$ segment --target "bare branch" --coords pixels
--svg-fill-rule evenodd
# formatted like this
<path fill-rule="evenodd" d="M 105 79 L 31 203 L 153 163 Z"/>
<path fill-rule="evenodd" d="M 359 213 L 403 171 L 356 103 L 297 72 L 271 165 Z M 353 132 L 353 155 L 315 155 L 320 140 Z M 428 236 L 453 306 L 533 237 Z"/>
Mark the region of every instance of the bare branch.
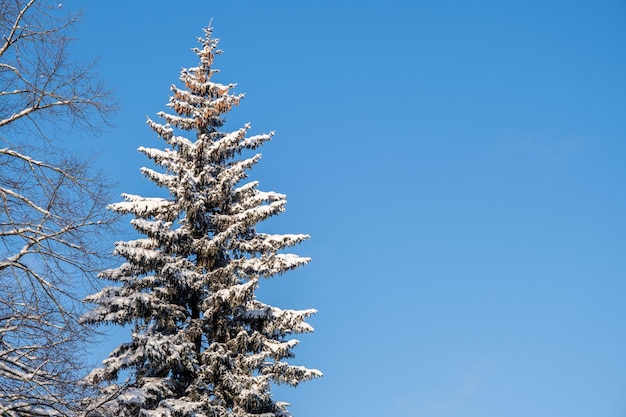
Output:
<path fill-rule="evenodd" d="M 12 45 L 20 38 L 15 36 L 17 32 L 20 28 L 20 24 L 23 18 L 26 13 L 32 6 L 36 0 L 29 0 L 23 7 L 20 11 L 15 19 L 10 31 L 9 35 L 4 37 L 5 41 L 3 45 L 0 49 L 0 57 L 8 50 L 8 48 Z"/>
<path fill-rule="evenodd" d="M 105 210 L 109 200 L 109 189 L 103 177 L 90 172 L 90 161 L 81 156 L 72 155 L 60 146 L 59 133 L 80 129 L 94 131 L 107 124 L 107 116 L 114 109 L 108 92 L 95 74 L 93 62 L 79 63 L 68 56 L 69 33 L 77 21 L 77 15 L 63 13 L 50 0 L 9 0 L 0 2 L 0 137 L 3 144 L 0 153 L 0 415 L 4 417 L 63 416 L 76 415 L 84 390 L 89 389 L 81 380 L 84 375 L 84 347 L 94 333 L 77 319 L 83 309 L 82 298 L 106 260 L 103 235 L 108 233 L 115 219 Z"/>
<path fill-rule="evenodd" d="M 35 106 L 25 108 L 18 112 L 3 120 L 0 120 L 0 128 L 6 125 L 14 122 L 21 118 L 29 115 L 34 112 L 48 109 L 59 106 L 68 106 L 71 104 L 75 104 L 78 102 L 73 102 L 70 100 L 59 101 L 45 104 L 41 104 L 41 98 Z"/>

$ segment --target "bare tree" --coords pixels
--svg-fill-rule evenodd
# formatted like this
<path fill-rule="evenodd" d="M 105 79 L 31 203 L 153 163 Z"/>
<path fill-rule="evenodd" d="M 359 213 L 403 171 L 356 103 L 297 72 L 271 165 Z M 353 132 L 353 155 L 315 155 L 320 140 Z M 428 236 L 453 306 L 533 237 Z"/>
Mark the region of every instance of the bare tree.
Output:
<path fill-rule="evenodd" d="M 90 160 L 63 150 L 60 136 L 71 129 L 98 130 L 112 109 L 109 94 L 94 74 L 93 64 L 74 61 L 68 54 L 69 34 L 75 25 L 77 16 L 46 0 L 0 0 L 0 203 L 0 416 L 29 416 L 72 415 L 85 387 L 79 382 L 83 374 L 85 345 L 91 333 L 76 320 L 82 309 L 81 300 L 90 284 L 90 278 L 100 269 L 103 251 L 99 244 L 112 219 L 105 209 L 109 197 L 107 187 L 101 176 L 90 176 Z"/>

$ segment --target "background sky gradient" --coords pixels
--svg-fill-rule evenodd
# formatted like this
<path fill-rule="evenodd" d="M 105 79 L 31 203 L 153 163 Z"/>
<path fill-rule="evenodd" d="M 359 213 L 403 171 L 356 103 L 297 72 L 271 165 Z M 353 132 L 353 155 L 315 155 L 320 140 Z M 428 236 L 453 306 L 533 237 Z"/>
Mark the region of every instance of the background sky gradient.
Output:
<path fill-rule="evenodd" d="M 261 284 L 260 299 L 285 308 L 318 308 L 314 334 L 302 336 L 293 363 L 323 370 L 325 378 L 276 391 L 275 398 L 292 403 L 293 417 L 340 416 L 377 417 L 624 417 L 626 406 L 626 2 L 617 0 L 504 2 L 500 1 L 142 1 L 115 2 L 71 0 L 61 7 L 85 9 L 73 53 L 80 58 L 100 57 L 98 70 L 116 91 L 121 110 L 100 138 L 68 138 L 72 147 L 99 151 L 97 164 L 117 183 L 116 193 L 155 195 L 156 191 L 138 170 L 150 162 L 136 151 L 139 146 L 164 147 L 144 122 L 166 106 L 170 84 L 178 82 L 179 68 L 197 65 L 191 49 L 210 20 L 224 52 L 216 61 L 219 83 L 235 82 L 246 97 L 229 116 L 227 127 L 233 130 L 250 121 L 253 134 L 276 130 L 275 140 L 262 148 L 263 158 L 249 178 L 261 181 L 260 188 L 288 194 L 287 212 L 262 226 L 270 232 L 311 233 L 312 239 L 294 251 L 313 258 L 311 265 Z M 101 359 L 127 336 L 115 331 L 96 356 Z"/>

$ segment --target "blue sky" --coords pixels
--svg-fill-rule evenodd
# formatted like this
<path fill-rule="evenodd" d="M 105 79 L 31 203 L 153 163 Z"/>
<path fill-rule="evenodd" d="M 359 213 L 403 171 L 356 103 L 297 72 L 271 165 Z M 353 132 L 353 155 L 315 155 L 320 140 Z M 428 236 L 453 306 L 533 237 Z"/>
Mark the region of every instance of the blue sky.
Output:
<path fill-rule="evenodd" d="M 311 233 L 312 239 L 295 250 L 314 259 L 308 267 L 263 283 L 260 298 L 283 307 L 319 309 L 312 321 L 317 333 L 301 337 L 294 362 L 323 370 L 325 377 L 293 389 L 277 389 L 276 398 L 290 402 L 293 416 L 481 417 L 626 416 L 626 162 L 626 4 L 622 1 L 320 1 L 316 2 L 256 1 L 130 1 L 119 3 L 73 0 L 62 7 L 84 7 L 84 20 L 76 34 L 75 54 L 80 57 L 100 56 L 99 71 L 116 92 L 121 111 L 111 120 L 115 126 L 95 140 L 84 138 L 75 146 L 100 150 L 99 166 L 117 183 L 116 193 L 155 194 L 138 169 L 148 163 L 135 149 L 140 146 L 162 146 L 145 124 L 146 117 L 166 108 L 170 84 L 177 82 L 180 68 L 197 64 L 190 50 L 211 19 L 224 53 L 216 62 L 221 83 L 236 82 L 247 96 L 227 120 L 233 129 L 251 121 L 253 134 L 276 130 L 276 138 L 262 149 L 263 160 L 250 174 L 263 188 L 288 194 L 288 211 L 262 227 L 274 232 Z M 101 357 L 125 337 L 118 334 L 102 346 Z"/>

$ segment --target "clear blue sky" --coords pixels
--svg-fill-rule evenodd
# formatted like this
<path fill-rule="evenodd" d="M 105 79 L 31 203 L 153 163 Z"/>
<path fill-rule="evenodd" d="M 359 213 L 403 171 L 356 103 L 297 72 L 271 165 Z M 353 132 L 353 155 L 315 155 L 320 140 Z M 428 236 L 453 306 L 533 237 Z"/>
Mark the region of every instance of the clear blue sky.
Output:
<path fill-rule="evenodd" d="M 224 53 L 216 62 L 221 83 L 236 82 L 247 97 L 228 119 L 233 130 L 249 120 L 254 134 L 275 130 L 275 139 L 262 149 L 263 160 L 250 174 L 263 188 L 288 194 L 288 211 L 265 226 L 273 232 L 310 233 L 313 238 L 295 251 L 315 259 L 308 267 L 263 283 L 260 298 L 283 307 L 317 308 L 316 333 L 302 337 L 293 362 L 321 369 L 326 377 L 291 389 L 278 389 L 276 399 L 291 402 L 294 417 L 341 416 L 376 417 L 624 417 L 626 413 L 626 9 L 624 1 L 316 1 L 137 1 L 115 2 L 73 0 L 62 7 L 84 7 L 84 22 L 77 33 L 76 55 L 100 57 L 99 72 L 116 91 L 121 109 L 109 130 L 93 144 L 101 153 L 99 164 L 118 185 L 116 193 L 153 194 L 153 190 L 138 169 L 149 162 L 135 150 L 140 146 L 162 146 L 145 124 L 145 118 L 165 108 L 171 83 L 177 83 L 179 68 L 197 64 L 190 50 L 211 19 Z M 102 344 L 102 356 L 113 346 Z"/>

